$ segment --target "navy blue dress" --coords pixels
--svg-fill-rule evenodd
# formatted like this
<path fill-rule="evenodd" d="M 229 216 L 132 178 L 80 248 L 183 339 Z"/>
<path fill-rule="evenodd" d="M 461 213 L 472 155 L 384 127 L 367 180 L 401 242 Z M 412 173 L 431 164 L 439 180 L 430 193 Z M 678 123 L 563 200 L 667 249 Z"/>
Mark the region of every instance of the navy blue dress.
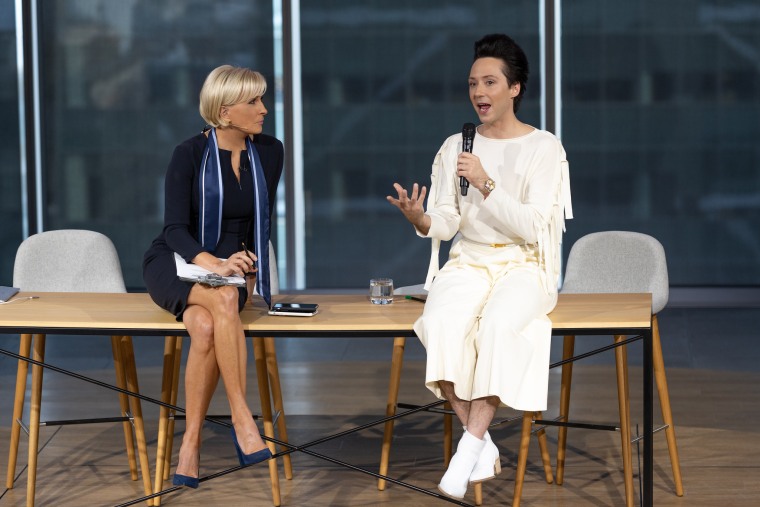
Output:
<path fill-rule="evenodd" d="M 189 262 L 204 250 L 198 241 L 199 205 L 199 177 L 201 161 L 207 138 L 201 133 L 179 144 L 175 149 L 166 174 L 164 228 L 144 255 L 143 266 L 143 276 L 148 291 L 154 302 L 181 320 L 193 283 L 177 279 L 174 251 Z M 220 238 L 214 256 L 225 258 L 242 249 L 242 241 L 252 250 L 254 201 L 252 179 L 247 153 L 243 151 L 240 156 L 241 166 L 239 183 L 232 168 L 230 151 L 219 150 L 224 192 Z M 270 220 L 273 213 L 276 189 L 283 169 L 283 147 L 280 141 L 270 136 L 261 134 L 254 137 L 253 143 L 259 155 L 264 172 L 269 199 Z M 247 288 L 239 288 L 239 309 L 243 308 L 247 298 Z"/>

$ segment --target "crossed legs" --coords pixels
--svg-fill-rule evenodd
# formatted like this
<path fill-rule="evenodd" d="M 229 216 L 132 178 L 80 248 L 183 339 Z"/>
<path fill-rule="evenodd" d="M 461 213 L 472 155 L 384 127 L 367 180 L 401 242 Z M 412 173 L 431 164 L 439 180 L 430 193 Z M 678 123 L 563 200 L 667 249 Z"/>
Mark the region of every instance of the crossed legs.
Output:
<path fill-rule="evenodd" d="M 449 402 L 463 426 L 466 427 L 468 432 L 479 439 L 482 440 L 490 424 L 494 417 L 499 404 L 499 398 L 496 396 L 490 396 L 469 401 L 463 400 L 457 397 L 455 392 L 453 383 L 446 381 L 439 381 L 439 386 L 443 395 Z"/>
<path fill-rule="evenodd" d="M 448 400 L 466 430 L 438 487 L 443 493 L 456 498 L 463 498 L 469 482 L 479 482 L 494 477 L 500 470 L 498 451 L 487 431 L 500 402 L 516 407 L 535 404 L 546 399 L 546 385 L 548 378 L 548 356 L 551 327 L 547 319 L 539 318 L 549 313 L 555 299 L 544 292 L 536 269 L 516 268 L 493 277 L 489 270 L 455 266 L 441 271 L 430 291 L 422 317 L 414 327 L 427 350 L 426 385 L 436 394 Z"/>
<path fill-rule="evenodd" d="M 246 381 L 247 347 L 238 311 L 238 289 L 229 286 L 214 288 L 205 287 L 197 284 L 191 290 L 183 319 L 191 338 L 191 342 L 185 374 L 186 427 L 179 453 L 179 460 L 176 473 L 192 477 L 198 477 L 199 455 L 201 443 L 201 428 L 221 373 L 230 406 L 233 424 L 240 446 L 245 454 L 249 454 L 266 448 L 255 424 L 246 401 Z"/>

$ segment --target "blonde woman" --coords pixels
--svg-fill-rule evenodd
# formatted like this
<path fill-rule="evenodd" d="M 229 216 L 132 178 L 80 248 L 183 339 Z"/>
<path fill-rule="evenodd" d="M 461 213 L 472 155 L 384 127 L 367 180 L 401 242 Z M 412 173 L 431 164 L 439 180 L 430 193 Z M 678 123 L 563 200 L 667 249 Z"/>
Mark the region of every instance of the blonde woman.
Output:
<path fill-rule="evenodd" d="M 268 197 L 270 219 L 272 213 L 275 193 L 283 166 L 283 147 L 280 141 L 262 133 L 267 110 L 262 100 L 266 89 L 266 82 L 262 75 L 249 69 L 225 65 L 215 69 L 207 76 L 200 94 L 200 114 L 210 127 L 175 147 L 166 175 L 164 228 L 144 256 L 143 270 L 146 286 L 153 300 L 185 324 L 191 339 L 191 344 L 185 372 L 186 424 L 173 484 L 197 488 L 199 483 L 201 431 L 211 398 L 221 375 L 231 410 L 233 428 L 231 436 L 241 465 L 268 460 L 271 455 L 259 433 L 246 400 L 246 374 L 247 348 L 239 313 L 249 296 L 252 285 L 249 280 L 248 288 L 214 287 L 178 280 L 174 257 L 175 252 L 186 260 L 223 276 L 253 274 L 256 252 L 249 254 L 241 245 L 254 245 L 252 221 L 255 217 L 253 171 L 263 171 Z"/>

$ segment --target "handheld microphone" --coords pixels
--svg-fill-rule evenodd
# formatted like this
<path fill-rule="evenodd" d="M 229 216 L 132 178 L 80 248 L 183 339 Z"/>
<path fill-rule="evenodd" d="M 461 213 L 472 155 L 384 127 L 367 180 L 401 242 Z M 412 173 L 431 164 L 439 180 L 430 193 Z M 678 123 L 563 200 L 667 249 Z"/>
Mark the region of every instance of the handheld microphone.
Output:
<path fill-rule="evenodd" d="M 464 123 L 462 130 L 462 136 L 463 140 L 462 145 L 462 152 L 472 153 L 476 126 L 472 123 Z M 460 176 L 460 187 L 461 195 L 466 196 L 468 192 L 469 182 L 464 176 Z"/>

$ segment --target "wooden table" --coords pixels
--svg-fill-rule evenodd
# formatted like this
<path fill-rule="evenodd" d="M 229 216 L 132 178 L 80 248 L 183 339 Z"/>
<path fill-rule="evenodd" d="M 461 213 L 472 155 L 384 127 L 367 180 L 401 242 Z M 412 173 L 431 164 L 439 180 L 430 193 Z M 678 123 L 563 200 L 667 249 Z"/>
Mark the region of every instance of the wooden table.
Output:
<path fill-rule="evenodd" d="M 38 333 L 72 335 L 122 335 L 187 336 L 187 330 L 173 316 L 156 306 L 146 294 L 39 293 L 21 292 L 15 298 L 38 295 L 36 299 L 0 306 L 0 333 Z M 320 304 L 320 312 L 312 318 L 269 316 L 262 302 L 246 306 L 241 315 L 246 335 L 254 337 L 414 337 L 412 326 L 421 313 L 423 305 L 416 301 L 401 299 L 390 305 L 372 305 L 364 295 L 299 295 L 276 295 L 275 302 L 310 302 Z M 653 451 L 652 447 L 653 411 L 651 294 L 561 294 L 555 311 L 550 314 L 554 335 L 641 335 L 644 343 L 643 358 L 644 437 L 643 506 L 651 507 L 653 500 Z M 265 424 L 265 435 L 272 438 L 271 405 L 266 367 L 256 366 L 263 412 L 269 411 L 269 425 Z M 0 349 L 1 354 L 17 357 L 14 353 Z M 140 395 L 144 401 L 157 401 Z"/>

